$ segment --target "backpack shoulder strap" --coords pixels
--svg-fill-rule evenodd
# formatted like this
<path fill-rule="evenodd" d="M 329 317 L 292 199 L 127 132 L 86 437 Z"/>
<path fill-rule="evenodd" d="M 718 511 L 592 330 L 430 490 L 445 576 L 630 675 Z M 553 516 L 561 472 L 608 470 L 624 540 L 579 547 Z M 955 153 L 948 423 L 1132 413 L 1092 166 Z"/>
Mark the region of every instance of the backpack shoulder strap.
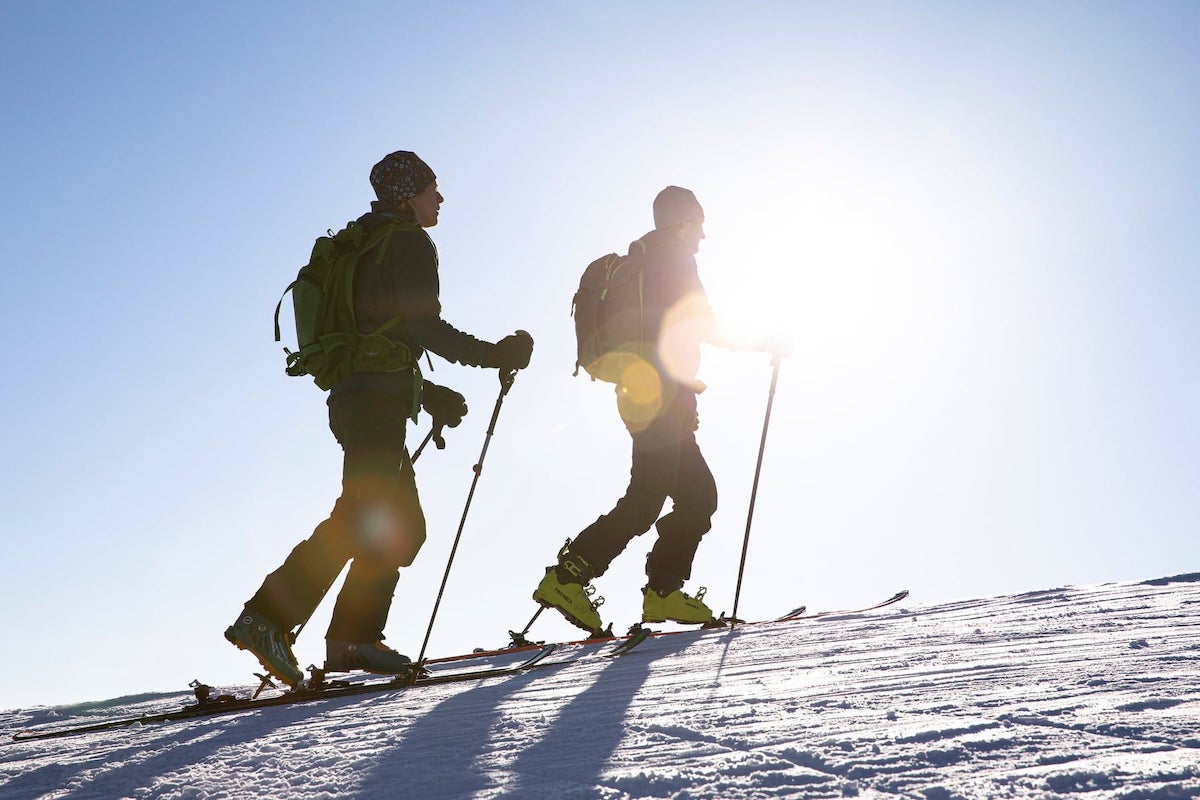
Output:
<path fill-rule="evenodd" d="M 364 246 L 360 257 L 373 249 L 377 249 L 374 261 L 376 265 L 381 264 L 385 256 L 393 234 L 399 231 L 420 232 L 424 233 L 424 229 L 416 223 L 392 219 L 376 231 Z M 404 321 L 404 315 L 398 314 L 385 322 L 375 330 L 373 334 L 381 334 L 393 328 Z"/>
<path fill-rule="evenodd" d="M 281 332 L 279 318 L 283 301 L 289 292 L 296 286 L 298 279 L 290 282 L 281 295 L 280 299 L 276 307 L 274 317 L 274 326 L 275 342 L 281 342 Z"/>

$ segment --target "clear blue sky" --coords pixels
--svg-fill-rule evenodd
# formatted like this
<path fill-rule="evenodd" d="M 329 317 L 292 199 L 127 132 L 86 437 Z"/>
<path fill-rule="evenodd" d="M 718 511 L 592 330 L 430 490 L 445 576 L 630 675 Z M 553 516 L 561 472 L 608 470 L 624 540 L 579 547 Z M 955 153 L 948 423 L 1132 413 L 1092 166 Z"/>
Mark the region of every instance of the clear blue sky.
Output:
<path fill-rule="evenodd" d="M 753 527 L 741 611 L 755 617 L 791 608 L 844 606 L 909 587 L 916 603 L 1081 583 L 1152 577 L 1200 569 L 1200 320 L 1200 7 L 1193 3 L 452 3 L 77 3 L 8 1 L 0 6 L 0 213 L 8 234 L 3 259 L 8 387 L 1 398 L 3 517 L 0 706 L 29 706 L 246 679 L 256 664 L 220 636 L 263 577 L 328 511 L 337 494 L 341 455 L 326 427 L 323 397 L 309 382 L 286 377 L 270 317 L 316 235 L 366 210 L 369 167 L 390 150 L 414 149 L 434 167 L 446 200 L 437 229 L 446 319 L 490 340 L 524 327 L 536 337 L 534 360 L 505 401 L 429 650 L 434 655 L 503 642 L 534 610 L 528 596 L 558 547 L 611 505 L 624 488 L 629 447 L 605 386 L 572 377 L 571 295 L 584 265 L 647 231 L 653 194 L 669 183 L 692 187 L 706 208 L 708 237 L 698 257 L 712 303 L 731 317 L 788 328 L 798 344 L 782 368 Z M 770 372 L 764 355 L 707 351 L 699 437 L 720 485 L 721 507 L 694 568 L 714 608 L 730 610 Z M 417 466 L 431 540 L 398 587 L 388 642 L 416 655 L 497 395 L 495 373 L 438 363 L 433 378 L 466 393 L 473 411 L 442 452 L 429 450 Z M 636 541 L 598 585 L 618 629 L 636 620 L 647 537 Z M 296 647 L 303 664 L 322 659 L 327 602 Z M 552 639 L 573 631 L 548 617 L 532 633 Z"/>

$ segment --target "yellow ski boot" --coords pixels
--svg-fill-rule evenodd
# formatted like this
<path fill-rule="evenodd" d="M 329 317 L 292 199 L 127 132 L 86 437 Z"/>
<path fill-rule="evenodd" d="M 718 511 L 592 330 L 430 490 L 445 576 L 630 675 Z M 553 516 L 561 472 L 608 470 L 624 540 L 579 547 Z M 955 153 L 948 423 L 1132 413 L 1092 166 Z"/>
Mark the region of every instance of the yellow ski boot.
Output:
<path fill-rule="evenodd" d="M 652 623 L 660 623 L 668 620 L 685 624 L 706 624 L 714 621 L 712 610 L 702 601 L 706 592 L 706 587 L 700 587 L 695 596 L 691 596 L 679 589 L 674 590 L 664 596 L 647 585 L 643 592 L 643 622 Z"/>
<path fill-rule="evenodd" d="M 596 596 L 594 587 L 590 585 L 590 565 L 580 557 L 568 554 L 565 547 L 560 553 L 558 565 L 548 567 L 545 576 L 533 593 L 533 599 L 541 605 L 555 608 L 570 622 L 594 635 L 601 635 L 603 624 L 597 610 L 604 598 Z"/>

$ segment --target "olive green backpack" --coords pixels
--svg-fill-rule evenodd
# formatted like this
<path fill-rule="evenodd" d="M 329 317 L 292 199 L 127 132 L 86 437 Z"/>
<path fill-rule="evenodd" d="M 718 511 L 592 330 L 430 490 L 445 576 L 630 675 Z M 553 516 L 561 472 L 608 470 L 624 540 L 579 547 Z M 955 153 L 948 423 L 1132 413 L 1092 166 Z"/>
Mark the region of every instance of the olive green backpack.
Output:
<path fill-rule="evenodd" d="M 316 240 L 308 264 L 301 268 L 296 279 L 286 288 L 275 311 L 275 342 L 281 341 L 279 316 L 283 301 L 289 290 L 292 294 L 298 346 L 295 352 L 284 347 L 287 374 L 291 376 L 311 375 L 318 388 L 329 390 L 352 372 L 387 372 L 417 366 L 410 347 L 383 335 L 404 320 L 399 316 L 390 319 L 370 334 L 360 334 L 355 317 L 353 291 L 355 269 L 363 256 L 374 250 L 376 263 L 382 262 L 391 235 L 399 230 L 422 230 L 417 224 L 392 221 L 369 233 L 355 220 L 335 234 L 331 231 Z"/>

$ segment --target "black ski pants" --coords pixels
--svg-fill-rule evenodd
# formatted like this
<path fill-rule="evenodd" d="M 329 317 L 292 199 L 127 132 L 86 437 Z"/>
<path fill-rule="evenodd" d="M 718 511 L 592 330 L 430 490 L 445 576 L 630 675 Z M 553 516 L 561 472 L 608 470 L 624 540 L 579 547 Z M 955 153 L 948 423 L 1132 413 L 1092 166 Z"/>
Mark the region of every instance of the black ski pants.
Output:
<path fill-rule="evenodd" d="M 680 588 L 691 575 L 691 566 L 702 537 L 711 527 L 711 518 L 717 507 L 717 491 L 713 476 L 696 443 L 696 394 L 681 387 L 652 422 L 641 431 L 628 424 L 632 441 L 632 462 L 628 487 L 624 495 L 611 510 L 582 531 L 569 546 L 570 552 L 581 556 L 592 566 L 593 576 L 600 576 L 634 538 L 656 526 L 658 537 L 647 558 L 647 573 L 651 587 L 664 591 Z M 673 502 L 672 510 L 660 519 L 659 515 L 668 496 Z"/>
<path fill-rule="evenodd" d="M 328 401 L 330 428 L 344 451 L 342 492 L 328 519 L 319 524 L 311 536 L 297 545 L 279 568 L 270 574 L 247 606 L 290 630 L 307 621 L 348 561 L 352 562 L 345 583 L 337 598 L 327 639 L 369 643 L 382 638 L 400 568 L 411 564 L 426 537 L 425 521 L 418 497 L 413 469 L 405 449 L 408 406 L 402 397 L 373 389 L 351 389 L 332 393 Z"/>

